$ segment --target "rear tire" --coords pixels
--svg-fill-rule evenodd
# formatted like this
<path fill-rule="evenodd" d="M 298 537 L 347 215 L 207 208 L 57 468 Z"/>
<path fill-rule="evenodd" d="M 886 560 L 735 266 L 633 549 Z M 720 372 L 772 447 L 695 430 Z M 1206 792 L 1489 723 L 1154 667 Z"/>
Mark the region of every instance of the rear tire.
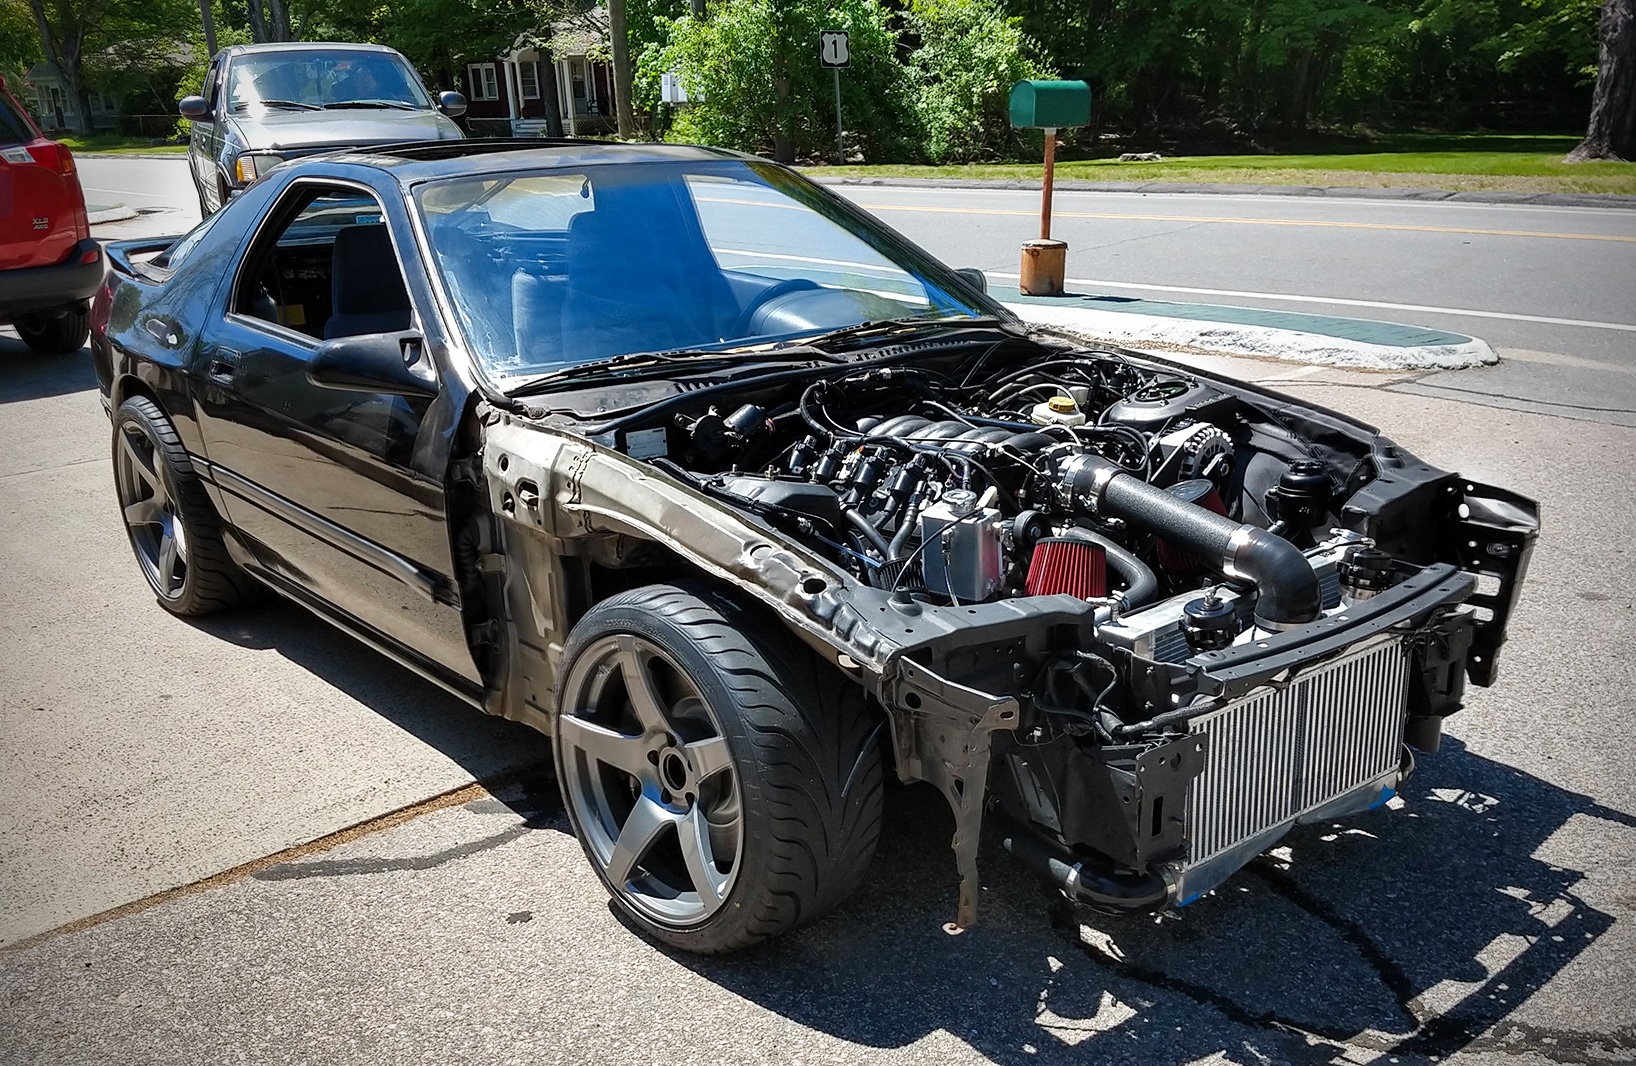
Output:
<path fill-rule="evenodd" d="M 656 584 L 617 595 L 594 606 L 575 627 L 565 648 L 552 731 L 558 774 L 571 822 L 593 867 L 625 916 L 652 937 L 686 951 L 713 954 L 743 948 L 810 921 L 844 899 L 860 883 L 878 841 L 883 801 L 883 767 L 877 733 L 881 720 L 858 689 L 778 626 L 713 590 Z"/>
<path fill-rule="evenodd" d="M 222 540 L 221 523 L 171 423 L 154 401 L 142 395 L 125 399 L 115 414 L 112 446 L 116 489 L 128 535 L 140 568 L 162 607 L 174 614 L 191 617 L 215 613 L 239 604 L 253 581 L 232 561 Z"/>
<path fill-rule="evenodd" d="M 89 335 L 89 307 L 82 302 L 58 318 L 45 314 L 25 316 L 15 321 L 14 325 L 20 337 L 29 348 L 38 354 L 63 355 L 72 354 L 84 347 Z"/>

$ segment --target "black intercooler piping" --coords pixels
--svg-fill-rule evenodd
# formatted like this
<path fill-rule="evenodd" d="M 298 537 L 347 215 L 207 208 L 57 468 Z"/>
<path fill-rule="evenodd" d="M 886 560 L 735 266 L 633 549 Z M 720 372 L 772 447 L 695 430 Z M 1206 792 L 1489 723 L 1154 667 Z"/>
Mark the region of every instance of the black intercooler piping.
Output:
<path fill-rule="evenodd" d="M 1156 909 L 1167 901 L 1171 893 L 1170 885 L 1161 877 L 1152 873 L 1117 873 L 1094 870 L 1071 854 L 1005 816 L 994 816 L 1002 831 L 1002 846 L 1026 865 L 1043 874 L 1072 900 L 1094 906 L 1124 910 Z"/>
<path fill-rule="evenodd" d="M 1078 527 L 1069 527 L 1062 535 L 1067 538 L 1084 540 L 1099 545 L 1103 550 L 1107 565 L 1124 577 L 1127 586 L 1122 598 L 1122 610 L 1128 612 L 1146 604 L 1156 596 L 1159 590 L 1159 584 L 1156 576 L 1151 568 L 1112 539 L 1090 530 Z"/>
<path fill-rule="evenodd" d="M 1083 454 L 1071 458 L 1062 468 L 1063 488 L 1070 506 L 1083 512 L 1116 517 L 1218 563 L 1227 576 L 1252 582 L 1259 590 L 1254 613 L 1257 623 L 1273 629 L 1286 628 L 1313 621 L 1321 615 L 1321 589 L 1312 565 L 1295 545 L 1257 527 L 1239 523 L 1177 497 L 1095 455 Z"/>

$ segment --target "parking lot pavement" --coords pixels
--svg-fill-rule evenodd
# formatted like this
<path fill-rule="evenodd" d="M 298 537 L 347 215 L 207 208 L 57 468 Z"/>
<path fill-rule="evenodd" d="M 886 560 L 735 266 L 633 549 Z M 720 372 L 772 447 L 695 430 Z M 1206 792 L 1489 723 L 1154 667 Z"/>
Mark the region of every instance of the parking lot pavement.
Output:
<path fill-rule="evenodd" d="M 1425 458 L 1540 498 L 1546 522 L 1496 690 L 1472 690 L 1440 753 L 1422 759 L 1399 804 L 1340 825 L 1306 828 L 1212 896 L 1163 921 L 1077 914 L 992 845 L 985 847 L 982 925 L 959 938 L 944 933 L 956 890 L 946 842 L 953 827 L 940 798 L 915 788 L 893 794 L 882 849 L 862 890 L 830 918 L 761 949 L 724 959 L 696 959 L 657 949 L 620 924 L 585 865 L 548 781 L 537 775 L 328 849 L 290 854 L 252 872 L 0 954 L 0 1024 L 9 1063 L 441 1062 L 870 1062 L 1597 1063 L 1636 1061 L 1636 777 L 1627 714 L 1636 623 L 1625 530 L 1636 526 L 1628 468 L 1636 430 L 1380 391 L 1368 375 L 1328 372 L 1292 377 L 1287 365 L 1231 363 L 1229 367 L 1371 420 Z M 92 455 L 100 424 L 67 406 L 86 398 L 69 391 L 23 421 L 73 423 L 84 468 L 59 464 L 1 482 L 31 486 L 27 515 L 4 518 L 7 573 L 52 573 L 37 545 L 68 545 L 80 578 L 58 577 L 73 624 L 34 608 L 37 691 L 121 692 L 120 677 L 178 679 L 185 715 L 138 690 L 102 719 L 153 724 L 186 776 L 232 784 L 242 808 L 279 807 L 252 787 L 304 770 L 315 795 L 396 774 L 420 759 L 499 764 L 511 740 L 460 709 L 444 707 L 398 669 L 284 611 L 260 611 L 207 631 L 171 622 L 140 594 L 116 537 L 93 528 L 106 471 Z M 207 786 L 183 790 L 138 825 L 113 794 L 80 786 L 56 802 L 103 836 L 145 846 L 162 834 L 229 825 L 242 815 Z M 88 760 L 75 746 L 111 746 L 112 725 L 63 744 L 81 765 L 125 766 L 114 751 Z M 310 706 L 296 741 L 275 728 L 293 690 Z M 41 597 L 9 590 L 3 618 Z M 8 417 L 10 455 L 31 455 Z M 316 806 L 290 790 L 291 818 Z M 422 711 L 413 744 L 398 723 Z M 162 675 L 151 667 L 155 642 L 167 649 Z M 89 611 L 85 584 L 108 606 Z M 49 493 L 28 479 L 61 478 Z"/>
<path fill-rule="evenodd" d="M 269 603 L 233 616 L 186 623 L 159 610 L 133 563 L 113 498 L 108 422 L 100 408 L 88 350 L 67 358 L 39 358 L 4 330 L 0 335 L 0 575 L 0 786 L 0 945 L 229 868 L 542 757 L 544 745 L 533 733 L 472 711 L 298 610 Z"/>

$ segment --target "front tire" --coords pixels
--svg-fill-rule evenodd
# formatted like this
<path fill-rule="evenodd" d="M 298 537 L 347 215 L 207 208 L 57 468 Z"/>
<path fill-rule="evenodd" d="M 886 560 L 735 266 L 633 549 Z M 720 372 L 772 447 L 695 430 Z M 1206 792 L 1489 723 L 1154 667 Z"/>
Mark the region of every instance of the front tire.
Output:
<path fill-rule="evenodd" d="M 231 559 L 222 540 L 220 521 L 171 423 L 156 403 L 143 395 L 126 399 L 115 413 L 112 446 L 116 489 L 128 536 L 141 571 L 164 609 L 181 616 L 201 616 L 221 611 L 240 603 L 250 580 Z"/>
<path fill-rule="evenodd" d="M 32 315 L 19 318 L 14 324 L 19 336 L 30 349 L 39 354 L 62 355 L 72 354 L 84 347 L 89 335 L 89 307 L 81 302 L 59 317 L 46 314 Z"/>
<path fill-rule="evenodd" d="M 553 735 L 559 779 L 571 822 L 591 864 L 624 914 L 652 937 L 689 952 L 720 953 L 754 944 L 811 920 L 839 902 L 859 884 L 879 838 L 884 774 L 877 737 L 879 723 L 860 691 L 779 628 L 713 591 L 657 584 L 611 597 L 589 610 L 569 636 L 559 677 Z"/>

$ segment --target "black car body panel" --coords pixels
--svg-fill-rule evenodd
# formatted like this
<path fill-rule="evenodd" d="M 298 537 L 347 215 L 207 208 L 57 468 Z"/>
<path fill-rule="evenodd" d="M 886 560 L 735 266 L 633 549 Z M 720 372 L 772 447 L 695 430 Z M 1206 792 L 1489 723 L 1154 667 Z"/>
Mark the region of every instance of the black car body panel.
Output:
<path fill-rule="evenodd" d="M 1442 718 L 1459 708 L 1465 681 L 1488 685 L 1539 525 L 1532 502 L 1425 465 L 1355 419 L 1162 360 L 1032 333 L 1001 306 L 851 205 L 768 163 L 711 149 L 566 142 L 419 144 L 320 156 L 273 171 L 193 235 L 144 262 L 157 241 L 111 248 L 115 269 L 94 310 L 93 349 L 107 406 L 147 394 L 165 410 L 208 484 L 234 557 L 248 571 L 490 712 L 549 729 L 567 632 L 598 600 L 627 588 L 683 575 L 713 583 L 785 627 L 882 709 L 898 776 L 937 785 L 956 815 L 961 923 L 976 919 L 976 841 L 990 802 L 1008 819 L 1006 845 L 1080 899 L 1131 907 L 1189 903 L 1298 823 L 1384 803 L 1410 766 L 1403 742 L 1434 748 Z M 571 248 L 500 222 L 502 191 L 520 175 L 554 183 L 572 217 L 634 202 L 642 173 L 682 175 L 718 206 L 783 195 L 963 312 L 940 318 L 869 321 L 707 350 L 624 354 L 599 366 L 529 368 L 521 332 L 496 339 L 509 362 L 486 359 L 476 331 L 498 297 L 461 288 L 448 272 L 519 254 L 508 309 L 579 268 Z M 403 274 L 403 309 L 365 308 L 385 330 L 346 350 L 348 388 L 322 385 L 316 320 L 340 317 L 341 230 L 372 226 Z M 726 319 L 829 313 L 837 283 L 891 290 L 893 271 L 855 261 L 843 268 L 871 281 L 818 284 L 724 266 Z M 370 391 L 364 366 L 396 351 L 403 360 Z M 734 226 L 737 206 L 687 224 Z M 1052 574 L 1046 546 L 1082 569 Z M 1050 421 L 1086 406 L 1090 421 Z M 737 232 L 724 254 L 748 255 Z"/>

